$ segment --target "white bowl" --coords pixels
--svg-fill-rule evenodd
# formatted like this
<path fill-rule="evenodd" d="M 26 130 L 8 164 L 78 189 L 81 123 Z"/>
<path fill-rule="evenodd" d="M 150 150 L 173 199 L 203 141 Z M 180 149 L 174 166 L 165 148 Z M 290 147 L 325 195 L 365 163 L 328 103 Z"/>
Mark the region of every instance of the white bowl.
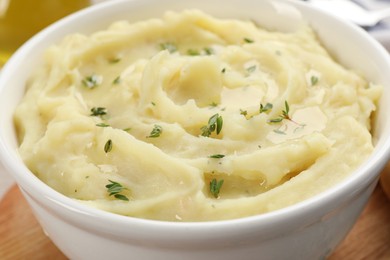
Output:
<path fill-rule="evenodd" d="M 383 47 L 370 37 L 366 32 L 355 26 L 298 1 L 276 1 L 271 5 L 268 1 L 248 0 L 227 0 L 223 1 L 211 0 L 134 0 L 130 1 L 109 1 L 84 10 L 64 19 L 41 32 L 23 46 L 9 61 L 2 72 L 0 83 L 0 157 L 4 165 L 13 176 L 33 210 L 41 225 L 56 245 L 71 259 L 211 259 L 323 259 L 331 253 L 352 227 L 365 205 L 377 182 L 379 174 L 389 157 L 390 139 L 390 120 L 387 120 L 387 114 L 390 109 L 390 59 Z M 160 17 L 165 10 L 180 10 L 187 8 L 198 8 L 218 17 L 241 18 L 251 18 L 262 24 L 284 30 L 296 24 L 296 13 L 291 10 L 299 10 L 305 19 L 313 26 L 322 42 L 335 57 L 346 66 L 363 72 L 366 78 L 384 86 L 384 92 L 380 104 L 374 131 L 375 151 L 366 162 L 360 166 L 350 178 L 325 192 L 295 205 L 262 215 L 232 220 L 195 223 L 178 223 L 147 220 L 121 216 L 87 207 L 51 189 L 32 174 L 23 163 L 18 153 L 18 145 L 12 118 L 14 110 L 23 95 L 26 80 L 37 65 L 42 62 L 42 53 L 50 45 L 60 40 L 64 35 L 75 32 L 89 33 L 106 27 L 115 20 L 126 19 L 132 21 L 153 17 Z M 296 9 L 286 8 L 294 5 Z"/>

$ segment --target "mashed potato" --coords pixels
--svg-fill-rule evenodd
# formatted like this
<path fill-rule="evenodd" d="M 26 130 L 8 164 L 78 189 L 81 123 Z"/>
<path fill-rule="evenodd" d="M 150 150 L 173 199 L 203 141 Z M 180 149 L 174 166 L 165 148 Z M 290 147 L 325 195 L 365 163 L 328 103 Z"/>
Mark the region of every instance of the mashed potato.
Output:
<path fill-rule="evenodd" d="M 205 221 L 237 218 L 273 211 L 304 200 L 325 190 L 346 178 L 373 150 L 370 129 L 370 117 L 381 94 L 381 87 L 368 82 L 360 75 L 339 65 L 321 45 L 310 27 L 304 26 L 296 32 L 286 33 L 265 30 L 250 21 L 224 20 L 214 18 L 195 9 L 179 13 L 167 12 L 162 19 L 152 19 L 131 24 L 124 21 L 117 22 L 108 29 L 88 36 L 77 34 L 68 36 L 59 44 L 48 49 L 45 56 L 45 63 L 29 80 L 26 95 L 14 114 L 20 142 L 20 153 L 28 167 L 43 181 L 62 194 L 94 207 L 123 215 L 143 218 L 174 221 Z"/>

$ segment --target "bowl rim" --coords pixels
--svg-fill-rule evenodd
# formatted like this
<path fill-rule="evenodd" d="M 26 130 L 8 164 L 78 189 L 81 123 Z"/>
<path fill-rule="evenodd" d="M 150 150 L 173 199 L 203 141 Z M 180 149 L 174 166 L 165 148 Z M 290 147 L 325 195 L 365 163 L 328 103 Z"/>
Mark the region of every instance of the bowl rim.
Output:
<path fill-rule="evenodd" d="M 347 196 L 351 199 L 365 187 L 377 180 L 378 176 L 370 173 L 373 169 L 383 168 L 390 156 L 390 134 L 386 133 L 386 137 L 365 162 L 360 165 L 354 172 L 353 176 L 349 176 L 347 181 L 343 181 L 321 193 L 287 207 L 259 215 L 234 219 L 199 222 L 175 222 L 145 219 L 123 216 L 86 206 L 57 192 L 41 181 L 23 165 L 17 165 L 18 159 L 15 153 L 0 132 L 0 159 L 5 167 L 15 178 L 19 187 L 32 198 L 39 196 L 61 217 L 79 225 L 84 228 L 98 226 L 102 222 L 109 223 L 108 228 L 103 227 L 101 231 L 110 233 L 114 230 L 119 231 L 126 225 L 132 224 L 149 230 L 159 230 L 163 232 L 173 232 L 185 233 L 189 231 L 201 234 L 206 231 L 213 230 L 225 230 L 217 236 L 226 236 L 226 230 L 241 232 L 250 232 L 253 227 L 264 228 L 271 223 L 278 225 L 286 224 L 284 228 L 294 228 L 292 219 L 297 223 L 302 222 L 306 213 L 310 211 L 312 215 L 309 217 L 312 222 L 317 221 L 324 211 L 333 207 L 330 202 L 342 196 Z M 34 46 L 54 31 L 67 25 L 70 21 L 79 20 L 86 14 L 102 12 L 106 8 L 116 5 L 121 6 L 128 2 L 138 3 L 142 1 L 132 0 L 114 0 L 100 3 L 77 12 L 53 24 L 36 35 L 24 44 L 11 58 L 4 67 L 1 74 L 0 93 L 4 92 L 5 84 L 19 63 L 23 61 L 24 55 L 32 50 Z M 347 27 L 377 49 L 378 54 L 388 54 L 374 39 L 369 38 L 361 29 L 352 24 L 342 23 Z M 302 10 L 311 9 L 334 20 L 342 22 L 340 18 L 326 14 L 322 11 L 299 2 L 290 0 L 272 0 L 279 2 L 287 3 L 297 7 Z M 84 220 L 73 220 L 77 216 L 85 216 Z M 390 69 L 390 58 L 384 58 L 388 64 Z M 141 0 L 146 3 L 153 2 L 156 0 Z"/>

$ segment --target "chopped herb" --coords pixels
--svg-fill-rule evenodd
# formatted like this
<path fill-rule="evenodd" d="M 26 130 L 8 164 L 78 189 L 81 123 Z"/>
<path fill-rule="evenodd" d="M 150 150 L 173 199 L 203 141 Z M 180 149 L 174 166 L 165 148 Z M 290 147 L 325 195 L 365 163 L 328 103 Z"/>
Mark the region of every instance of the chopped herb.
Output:
<path fill-rule="evenodd" d="M 162 130 L 163 131 L 161 126 L 159 125 L 154 125 L 154 127 L 148 137 L 147 135 L 147 138 L 154 138 L 158 137 L 162 134 Z"/>
<path fill-rule="evenodd" d="M 107 189 L 108 194 L 109 192 L 109 196 L 112 196 L 112 194 L 115 198 L 126 201 L 130 201 L 129 200 L 125 195 L 121 194 L 119 194 L 128 188 L 123 187 L 120 183 L 110 180 L 109 179 L 110 184 L 108 184 L 105 186 Z"/>
<path fill-rule="evenodd" d="M 193 56 L 201 55 L 199 54 L 201 53 L 197 50 L 193 49 L 189 49 L 188 51 L 187 49 L 187 54 Z"/>
<path fill-rule="evenodd" d="M 117 63 L 121 61 L 121 58 L 112 58 L 108 61 L 112 64 L 113 64 Z"/>
<path fill-rule="evenodd" d="M 224 68 L 220 71 L 223 73 L 225 73 L 226 72 L 226 68 Z"/>
<path fill-rule="evenodd" d="M 91 113 L 90 116 L 100 116 L 100 117 L 107 114 L 107 112 L 106 108 L 102 107 L 93 107 L 92 109 L 91 107 L 91 111 L 90 109 Z"/>
<path fill-rule="evenodd" d="M 218 103 L 214 102 L 212 102 L 209 106 L 213 107 L 217 107 L 218 105 Z"/>
<path fill-rule="evenodd" d="M 192 56 L 205 55 L 210 55 L 214 54 L 214 50 L 213 49 L 209 47 L 206 47 L 204 48 L 200 51 L 196 49 L 189 49 L 187 50 L 187 54 Z"/>
<path fill-rule="evenodd" d="M 160 46 L 161 50 L 167 50 L 171 53 L 176 52 L 177 50 L 176 44 L 175 46 L 173 43 L 166 42 L 168 43 L 161 43 Z"/>
<path fill-rule="evenodd" d="M 266 103 L 266 104 L 264 107 L 261 103 L 260 106 L 259 112 L 261 113 L 265 113 L 272 109 L 273 107 L 274 106 L 270 103 Z"/>
<path fill-rule="evenodd" d="M 114 194 L 114 197 L 120 200 L 126 201 L 130 201 L 129 200 L 125 195 L 119 194 Z"/>
<path fill-rule="evenodd" d="M 282 114 L 279 117 L 269 120 L 269 123 L 278 123 L 284 120 L 284 119 L 292 121 L 290 116 L 289 115 L 289 106 L 287 101 L 285 101 L 285 108 L 286 109 L 282 110 Z"/>
<path fill-rule="evenodd" d="M 254 43 L 254 40 L 253 40 L 249 38 L 244 38 L 244 42 L 247 43 Z"/>
<path fill-rule="evenodd" d="M 128 128 L 123 129 L 123 131 L 129 132 L 131 129 L 130 127 Z"/>
<path fill-rule="evenodd" d="M 101 127 L 109 127 L 110 125 L 103 123 L 99 123 L 97 124 L 96 125 L 96 126 Z"/>
<path fill-rule="evenodd" d="M 206 55 L 210 55 L 214 54 L 214 50 L 213 49 L 209 47 L 205 47 L 204 49 L 204 53 L 205 51 Z"/>
<path fill-rule="evenodd" d="M 208 121 L 208 125 L 202 127 L 201 130 L 202 131 L 201 135 L 207 137 L 208 137 L 212 134 L 211 133 L 215 131 L 217 135 L 221 132 L 223 124 L 223 121 L 222 116 L 221 116 L 217 113 L 218 114 L 214 114 Z"/>
<path fill-rule="evenodd" d="M 286 135 L 286 132 L 283 131 L 279 129 L 276 129 L 272 131 L 278 134 Z"/>
<path fill-rule="evenodd" d="M 317 84 L 319 79 L 317 79 L 319 78 L 315 76 L 311 76 L 310 81 L 311 79 L 311 85 L 313 86 Z"/>
<path fill-rule="evenodd" d="M 151 104 L 154 106 L 156 106 L 156 103 L 152 101 Z"/>
<path fill-rule="evenodd" d="M 214 180 L 213 178 L 211 182 L 210 180 L 210 191 L 212 195 L 216 198 L 220 197 L 219 196 L 220 190 L 224 182 L 224 180 L 222 179 L 218 181 L 214 178 Z"/>
<path fill-rule="evenodd" d="M 116 84 L 115 85 L 120 83 L 121 81 L 121 80 L 120 76 L 118 76 L 113 80 L 112 84 Z"/>
<path fill-rule="evenodd" d="M 213 154 L 215 155 L 210 155 L 209 158 L 213 158 L 218 159 L 223 158 L 226 156 L 222 154 Z"/>
<path fill-rule="evenodd" d="M 249 67 L 245 70 L 249 73 L 251 73 L 255 71 L 256 69 L 256 65 L 254 65 Z"/>
<path fill-rule="evenodd" d="M 86 87 L 90 89 L 92 89 L 96 87 L 102 83 L 102 77 L 95 74 L 92 75 L 87 77 L 86 77 L 82 80 L 82 84 Z"/>
<path fill-rule="evenodd" d="M 111 151 L 113 146 L 112 140 L 110 139 L 105 143 L 104 148 L 104 152 L 107 153 Z"/>
<path fill-rule="evenodd" d="M 241 110 L 240 108 L 240 114 L 246 117 L 248 114 L 247 110 Z"/>

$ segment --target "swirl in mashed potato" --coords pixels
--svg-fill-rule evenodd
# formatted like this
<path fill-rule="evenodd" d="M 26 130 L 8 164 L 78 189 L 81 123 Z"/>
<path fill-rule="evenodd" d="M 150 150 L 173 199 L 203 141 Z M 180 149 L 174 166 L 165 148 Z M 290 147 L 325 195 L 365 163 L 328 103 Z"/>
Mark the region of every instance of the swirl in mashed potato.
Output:
<path fill-rule="evenodd" d="M 285 33 L 261 29 L 254 22 L 214 18 L 195 9 L 178 13 L 168 11 L 162 19 L 152 19 L 131 24 L 125 21 L 116 22 L 109 29 L 87 36 L 79 34 L 70 35 L 57 45 L 47 49 L 45 63 L 28 81 L 26 95 L 14 114 L 20 142 L 20 152 L 27 166 L 43 181 L 62 194 L 97 208 L 124 215 L 142 218 L 175 221 L 205 221 L 237 218 L 273 211 L 312 197 L 344 179 L 372 152 L 373 146 L 370 131 L 370 118 L 381 93 L 381 87 L 366 81 L 362 76 L 338 64 L 321 45 L 311 27 L 305 26 L 295 32 Z"/>

